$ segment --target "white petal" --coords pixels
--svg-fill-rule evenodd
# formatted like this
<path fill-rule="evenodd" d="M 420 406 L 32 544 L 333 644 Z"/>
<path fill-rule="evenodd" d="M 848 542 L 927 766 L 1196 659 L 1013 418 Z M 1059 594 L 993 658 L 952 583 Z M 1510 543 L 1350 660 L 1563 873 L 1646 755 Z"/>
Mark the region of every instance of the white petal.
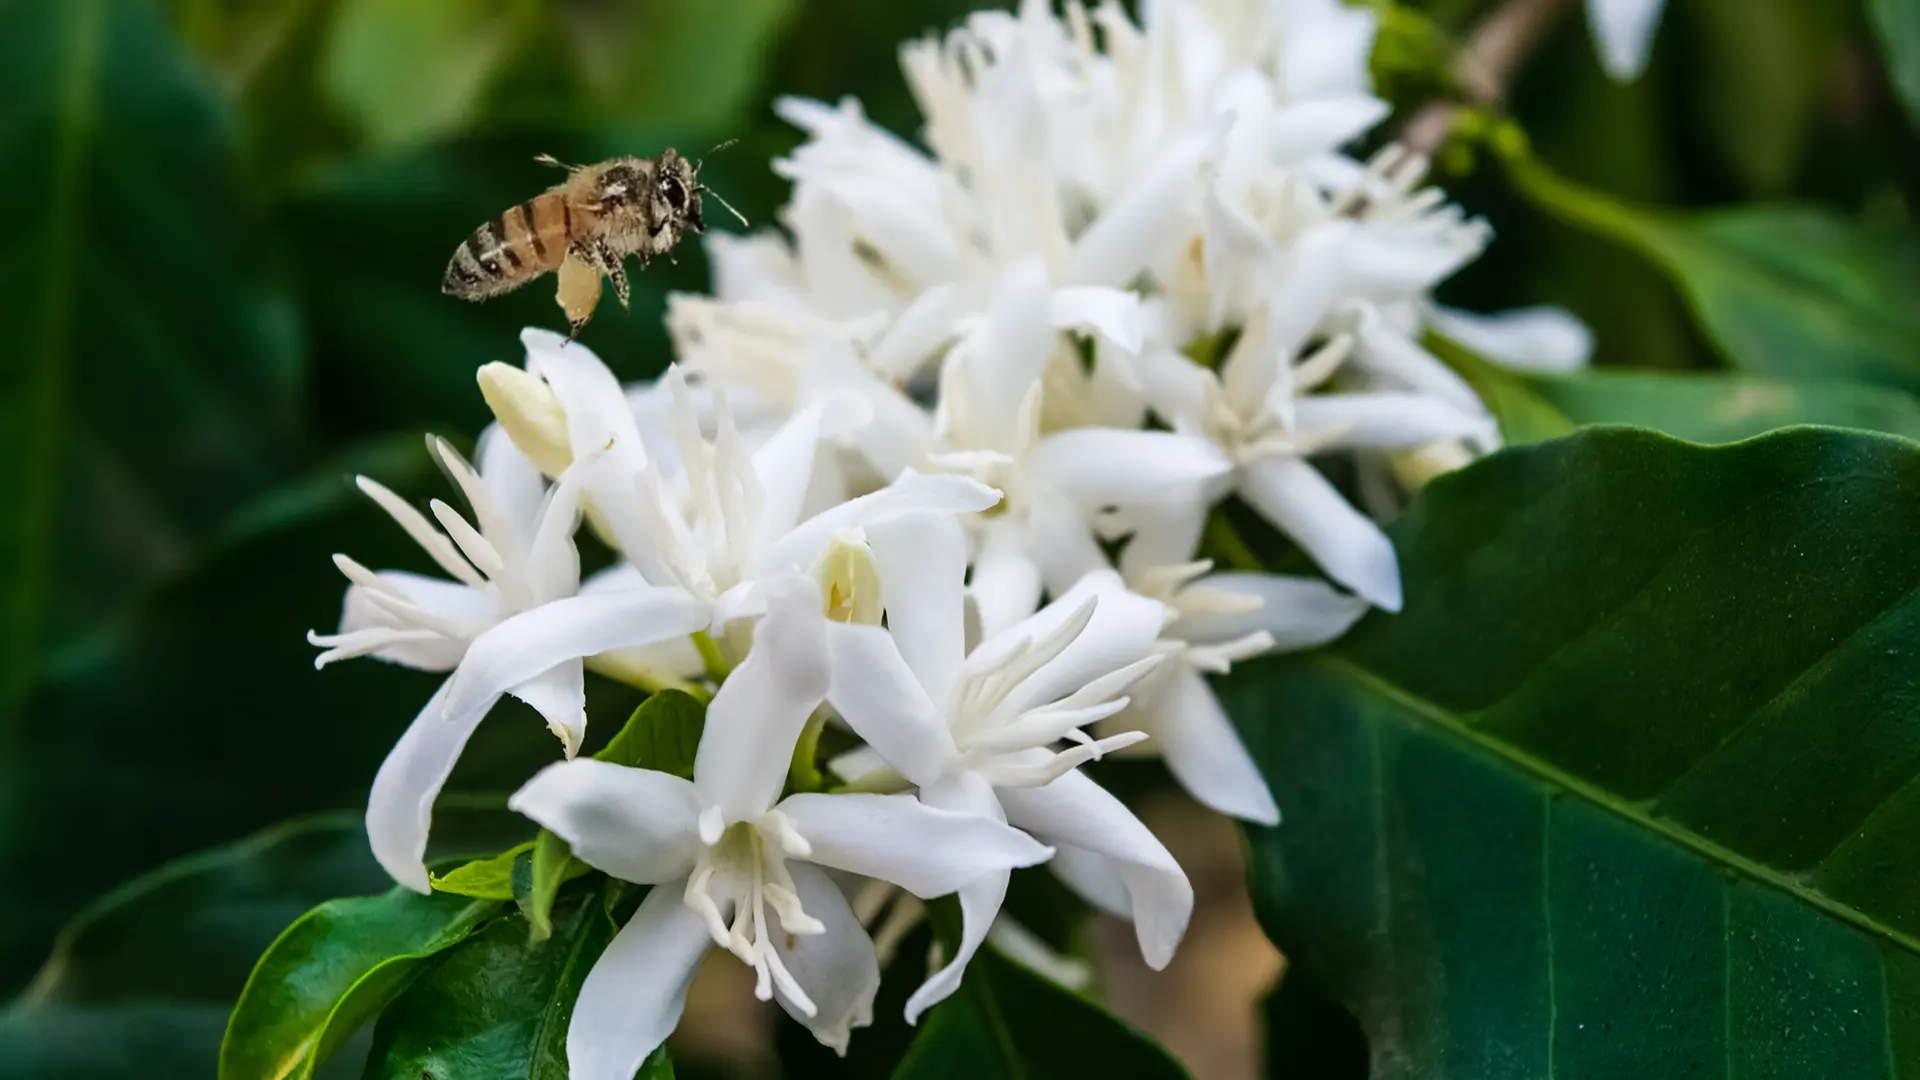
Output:
<path fill-rule="evenodd" d="M 570 758 L 578 752 L 584 737 L 587 718 L 585 712 L 584 667 L 580 658 L 564 661 L 545 672 L 510 688 L 509 693 L 533 708 L 547 721 L 549 728 L 562 742 L 566 756 Z"/>
<path fill-rule="evenodd" d="M 933 808 L 908 795 L 846 794 L 802 794 L 784 799 L 778 806 L 812 847 L 810 862 L 890 882 L 924 898 L 948 894 L 989 874 L 1044 862 L 1053 853 L 1047 846 L 994 818 Z"/>
<path fill-rule="evenodd" d="M 765 577 L 787 572 L 809 573 L 831 537 L 841 529 L 855 529 L 912 514 L 935 512 L 953 513 L 978 512 L 999 503 L 999 492 L 974 480 L 956 475 L 925 475 L 908 471 L 886 487 L 836 506 L 800 524 L 761 553 L 755 564 L 755 576 Z"/>
<path fill-rule="evenodd" d="M 1093 680 L 1149 655 L 1164 623 L 1165 605 L 1129 591 L 1113 571 L 1092 573 L 1040 611 L 983 642 L 967 659 L 967 670 L 981 670 L 1002 663 L 1026 643 L 1042 640 L 1077 614 L 1090 599 L 1096 602 L 1091 618 L 1075 640 L 1016 687 L 1007 697 L 1007 707 L 1015 712 L 1057 700 L 1080 689 Z"/>
<path fill-rule="evenodd" d="M 1467 413 L 1432 395 L 1396 392 L 1320 393 L 1299 398 L 1295 404 L 1295 419 L 1299 438 L 1315 447 L 1361 447 L 1393 450 L 1410 449 L 1440 439 L 1489 437 L 1495 434 L 1494 421 L 1482 411 Z"/>
<path fill-rule="evenodd" d="M 987 522 L 982 528 L 981 551 L 975 562 L 967 589 L 978 613 L 981 635 L 989 638 L 1034 613 L 1042 596 L 1041 574 L 1038 565 L 1025 549 L 1025 530 L 1021 523 L 1002 518 Z"/>
<path fill-rule="evenodd" d="M 476 460 L 481 478 L 502 518 L 514 528 L 518 545 L 529 543 L 537 527 L 545 497 L 546 485 L 541 472 L 511 440 L 497 422 L 484 429 L 476 444 Z M 495 539 L 496 546 L 503 542 Z"/>
<path fill-rule="evenodd" d="M 1204 529 L 1208 511 L 1208 499 L 1190 498 L 1155 504 L 1144 504 L 1118 518 L 1122 531 L 1131 534 L 1120 554 L 1119 565 L 1123 574 L 1133 581 L 1140 572 L 1154 567 L 1184 564 L 1192 559 Z"/>
<path fill-rule="evenodd" d="M 1559 306 L 1543 305 L 1484 314 L 1436 306 L 1431 321 L 1435 329 L 1491 361 L 1522 372 L 1567 372 L 1586 366 L 1593 351 L 1593 331 L 1575 315 Z"/>
<path fill-rule="evenodd" d="M 1183 871 L 1151 832 L 1118 799 L 1075 770 L 1040 788 L 1003 789 L 998 792 L 1009 821 L 1050 842 L 1060 841 L 1117 861 L 1117 872 L 1126 887 L 1142 953 L 1150 967 L 1161 969 L 1169 962 L 1187 926 L 1193 906 L 1193 890 Z"/>
<path fill-rule="evenodd" d="M 576 462 L 592 454 L 612 452 L 618 455 L 643 452 L 632 412 L 618 381 L 606 366 L 588 347 L 547 330 L 527 328 L 520 335 L 528 353 L 527 368 L 550 383 L 565 412 L 569 439 Z"/>
<path fill-rule="evenodd" d="M 702 847 L 697 826 L 700 805 L 691 782 L 660 771 L 627 767 L 588 757 L 549 765 L 513 794 L 508 806 L 566 840 L 577 857 L 612 876 L 636 883 L 655 884 L 687 875 Z"/>
<path fill-rule="evenodd" d="M 1093 535 L 1087 515 L 1071 500 L 1037 483 L 1030 493 L 1032 497 L 1020 536 L 1022 545 L 1038 567 L 1043 585 L 1050 594 L 1061 594 L 1088 573 L 1108 568 L 1108 561 Z"/>
<path fill-rule="evenodd" d="M 622 928 L 588 973 L 573 1010 L 567 1034 L 568 1069 L 572 1080 L 632 1080 L 647 1056 L 660 1046 L 678 1025 L 698 963 L 713 943 L 701 918 L 682 902 L 683 881 L 675 881 L 654 887 L 626 926 Z"/>
<path fill-rule="evenodd" d="M 769 597 L 768 612 L 755 627 L 753 645 L 746 659 L 729 675 L 709 705 L 695 763 L 695 780 L 703 805 L 722 807 L 728 821 L 756 820 L 778 798 L 798 736 L 813 710 L 824 699 L 829 683 L 828 643 L 818 590 L 809 580 L 789 581 Z"/>
<path fill-rule="evenodd" d="M 1369 305 L 1361 309 L 1358 325 L 1356 361 L 1359 365 L 1404 387 L 1436 396 L 1463 411 L 1477 413 L 1486 411 L 1478 395 L 1461 376 L 1418 344 L 1409 335 L 1391 328 L 1375 307 Z"/>
<path fill-rule="evenodd" d="M 851 728 L 902 775 L 917 783 L 932 782 L 958 754 L 947 726 L 945 711 L 931 700 L 906 663 L 888 632 L 879 627 L 832 624 L 828 629 L 831 636 L 832 679 L 826 697 Z"/>
<path fill-rule="evenodd" d="M 1230 471 L 1232 464 L 1210 441 L 1169 432 L 1129 431 L 1100 428 L 1078 428 L 1046 436 L 1027 454 L 1027 464 L 1053 486 L 1085 508 L 1121 506 L 1193 497 L 1209 483 Z"/>
<path fill-rule="evenodd" d="M 1638 78 L 1645 68 L 1665 0 L 1587 0 L 1587 15 L 1603 68 L 1615 81 L 1630 82 Z"/>
<path fill-rule="evenodd" d="M 1168 631 L 1169 636 L 1196 643 L 1222 642 L 1263 630 L 1274 638 L 1274 651 L 1289 651 L 1315 647 L 1338 638 L 1370 609 L 1364 599 L 1338 591 L 1320 579 L 1274 574 L 1233 572 L 1210 575 L 1195 582 L 1193 587 L 1258 598 L 1263 602 L 1258 609 L 1237 613 L 1202 613 L 1183 616 Z"/>
<path fill-rule="evenodd" d="M 923 292 L 897 317 L 869 352 L 867 360 L 875 371 L 894 380 L 903 381 L 909 379 L 925 365 L 939 347 L 954 336 L 956 323 L 969 307 L 969 298 L 959 285 L 950 283 L 935 286 Z"/>
<path fill-rule="evenodd" d="M 1010 883 L 1010 871 L 991 873 L 957 891 L 962 914 L 962 939 L 958 948 L 939 971 L 931 973 L 909 999 L 905 1008 L 905 1019 L 912 1025 L 926 1009 L 949 996 L 959 987 L 965 969 L 995 923 Z M 1003 812 L 990 786 L 973 774 L 962 774 L 943 783 L 922 788 L 922 797 L 927 803 L 952 812 L 967 813 L 994 820 L 1004 820 Z"/>
<path fill-rule="evenodd" d="M 1177 211 L 1187 201 L 1212 138 L 1205 133 L 1183 137 L 1155 157 L 1149 167 L 1078 237 L 1073 251 L 1072 283 L 1124 288 L 1171 245 L 1178 243 L 1185 216 Z"/>
<path fill-rule="evenodd" d="M 1269 155 L 1282 162 L 1291 162 L 1332 151 L 1355 139 L 1386 117 L 1390 109 L 1387 103 L 1368 94 L 1354 94 L 1301 103 L 1282 110 L 1275 115 L 1268 129 Z"/>
<path fill-rule="evenodd" d="M 816 406 L 802 410 L 784 424 L 753 453 L 753 467 L 764 493 L 755 546 L 763 547 L 791 530 L 796 523 L 811 479 L 821 423 L 821 409 Z"/>
<path fill-rule="evenodd" d="M 448 715 L 445 709 L 450 682 L 442 684 L 386 757 L 373 782 L 367 813 L 367 831 L 375 858 L 397 882 L 423 894 L 430 892 L 429 878 L 423 862 L 434 802 L 463 749 L 495 699 L 486 699 L 459 713 Z"/>
<path fill-rule="evenodd" d="M 964 532 L 955 515 L 925 513 L 868 526 L 868 542 L 879 570 L 888 630 L 906 664 L 933 703 L 943 706 L 948 701 L 964 655 L 966 550 Z"/>
<path fill-rule="evenodd" d="M 1403 602 L 1397 559 L 1391 543 L 1375 524 L 1356 511 L 1332 485 L 1304 460 L 1269 456 L 1244 468 L 1240 491 L 1253 508 L 1301 546 L 1334 579 L 1378 607 L 1397 612 Z"/>
<path fill-rule="evenodd" d="M 965 346 L 964 379 L 954 380 L 956 393 L 965 394 L 964 409 L 970 448 L 1013 451 L 1021 435 L 1017 423 L 1030 388 L 1038 384 L 1057 340 L 1050 308 L 1051 286 L 1044 265 L 1036 258 L 1016 265 L 1004 275 L 995 291 L 980 330 Z"/>
<path fill-rule="evenodd" d="M 475 639 L 452 679 L 448 707 L 450 711 L 466 709 L 475 701 L 495 696 L 563 662 L 615 649 L 636 648 L 704 628 L 711 617 L 705 605 L 681 589 L 651 586 L 644 589 L 616 590 L 556 600 L 509 618 Z"/>
<path fill-rule="evenodd" d="M 1148 730 L 1176 780 L 1199 802 L 1223 814 L 1269 826 L 1279 823 L 1279 812 L 1265 781 L 1203 676 L 1191 666 L 1181 663 L 1155 680 L 1151 698 L 1140 707 L 1155 718 Z"/>
<path fill-rule="evenodd" d="M 804 911 L 825 925 L 824 933 L 792 936 L 776 943 L 786 968 L 816 1007 L 815 1015 L 808 1018 L 778 994 L 782 1006 L 823 1044 L 844 1055 L 852 1028 L 868 1026 L 872 1020 L 872 1002 L 880 981 L 879 963 L 871 940 L 840 890 L 824 872 L 806 863 L 790 862 L 788 868 Z"/>
<path fill-rule="evenodd" d="M 1071 286 L 1052 292 L 1052 321 L 1057 329 L 1096 332 L 1128 354 L 1137 354 L 1142 347 L 1143 335 L 1139 294 L 1124 289 L 1095 286 Z"/>
<path fill-rule="evenodd" d="M 1371 82 L 1368 64 L 1378 24 L 1378 15 L 1372 9 L 1322 2 L 1285 6 L 1283 14 L 1291 15 L 1278 68 L 1284 75 L 1282 85 L 1286 100 L 1295 101 L 1322 95 L 1364 92 Z"/>
<path fill-rule="evenodd" d="M 1097 909 L 1126 920 L 1132 920 L 1132 902 L 1117 861 L 1073 845 L 1055 841 L 1056 855 L 1047 865 L 1048 869 Z"/>

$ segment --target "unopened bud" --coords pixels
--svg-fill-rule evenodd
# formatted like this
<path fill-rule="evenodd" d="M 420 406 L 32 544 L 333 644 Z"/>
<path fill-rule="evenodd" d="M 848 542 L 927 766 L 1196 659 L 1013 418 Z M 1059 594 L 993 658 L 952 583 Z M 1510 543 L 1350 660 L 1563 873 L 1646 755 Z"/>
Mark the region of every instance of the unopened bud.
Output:
<path fill-rule="evenodd" d="M 843 529 L 832 538 L 816 567 L 815 574 L 820 584 L 826 617 L 830 620 L 850 624 L 879 625 L 883 609 L 879 569 L 868 545 L 852 532 Z"/>
<path fill-rule="evenodd" d="M 547 383 L 522 369 L 505 363 L 496 362 L 483 365 L 476 375 L 485 401 L 514 444 L 544 473 L 557 478 L 572 462 L 564 410 L 557 395 Z"/>
<path fill-rule="evenodd" d="M 1474 460 L 1474 452 L 1460 439 L 1441 439 L 1391 456 L 1390 461 L 1395 475 L 1408 490 L 1416 492 L 1436 477 L 1463 467 Z"/>

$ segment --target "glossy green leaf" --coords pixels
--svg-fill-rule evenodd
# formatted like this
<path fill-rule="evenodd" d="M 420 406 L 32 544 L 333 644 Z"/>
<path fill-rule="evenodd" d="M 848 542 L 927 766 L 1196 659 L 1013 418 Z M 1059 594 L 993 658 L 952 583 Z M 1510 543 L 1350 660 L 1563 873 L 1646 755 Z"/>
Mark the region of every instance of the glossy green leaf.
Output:
<path fill-rule="evenodd" d="M 362 822 L 355 816 L 329 815 L 278 826 L 246 840 L 179 860 L 117 889 L 88 907 L 62 934 L 51 958 L 25 994 L 0 1011 L 0 1075 L 11 1078 L 111 1080 L 143 1080 L 158 1076 L 209 1076 L 214 1073 L 227 1014 L 261 951 L 294 919 L 329 896 L 379 888 L 388 880 L 366 849 Z"/>
<path fill-rule="evenodd" d="M 1920 3 L 1915 0 L 1867 0 L 1866 9 L 1886 61 L 1887 71 L 1913 123 L 1920 127 Z"/>
<path fill-rule="evenodd" d="M 1920 819 L 1920 571 L 1920 446 L 1887 436 L 1803 427 L 1730 446 L 1705 448 L 1630 429 L 1602 429 L 1502 453 L 1432 483 L 1393 529 L 1408 594 L 1403 614 L 1373 614 L 1332 649 L 1240 667 L 1218 686 L 1287 817 L 1282 827 L 1250 830 L 1251 883 L 1261 919 L 1297 968 L 1357 1016 L 1368 1035 L 1374 1077 L 1823 1077 L 1898 1077 L 1920 1066 L 1920 879 L 1907 852 Z"/>
<path fill-rule="evenodd" d="M 1920 400 L 1903 391 L 1854 382 L 1807 379 L 1779 379 L 1735 374 L 1643 372 L 1601 369 L 1569 375 L 1532 377 L 1527 383 L 1532 393 L 1578 424 L 1621 423 L 1654 429 L 1695 443 L 1729 443 L 1794 424 L 1818 424 L 1866 429 L 1920 439 Z"/>
<path fill-rule="evenodd" d="M 222 1080 L 252 1080 L 257 1077 L 306 1077 L 365 1022 L 375 1016 L 421 972 L 430 958 L 465 939 L 500 909 L 500 902 L 440 894 L 423 896 L 397 886 L 381 896 L 326 901 L 293 924 L 262 955 L 236 1005 L 221 1049 L 219 1074 Z"/>
<path fill-rule="evenodd" d="M 430 873 L 430 883 L 434 891 L 481 899 L 510 900 L 514 898 L 515 865 L 523 855 L 529 855 L 534 847 L 532 840 L 495 855 L 477 859 L 454 868 L 443 875 Z"/>
<path fill-rule="evenodd" d="M 1920 303 L 1920 234 L 1911 229 L 1873 228 L 1809 206 L 1765 206 L 1685 214 L 1629 206 L 1553 174 L 1530 152 L 1517 128 L 1503 127 L 1491 137 L 1521 192 L 1556 218 L 1630 246 L 1664 268 L 1686 296 L 1702 331 L 1732 366 L 1759 375 L 1857 380 L 1920 392 Z"/>
<path fill-rule="evenodd" d="M 513 897 L 520 902 L 521 911 L 528 918 L 535 938 L 544 938 L 551 933 L 551 910 L 561 885 L 585 874 L 592 868 L 572 855 L 568 843 L 552 832 L 542 829 L 532 844 L 528 862 L 527 888 Z"/>
<path fill-rule="evenodd" d="M 1183 1066 L 1153 1040 L 1089 1000 L 988 949 L 983 949 L 970 963 L 960 990 L 929 1012 L 916 1039 L 893 1075 L 900 1080 L 939 1080 L 991 1076 L 1070 1079 L 1099 1076 L 1184 1078 L 1189 1075 Z"/>
<path fill-rule="evenodd" d="M 418 1080 L 420 1076 L 464 1080 L 567 1080 L 565 1041 L 574 1001 L 585 978 L 618 929 L 613 914 L 632 887 L 610 880 L 602 887 L 571 898 L 554 915 L 554 934 L 535 941 L 525 916 L 511 912 L 447 954 L 444 960 L 406 990 L 381 1016 L 369 1060 L 366 1080 Z M 663 1048 L 639 1071 L 640 1080 L 668 1080 L 674 1072 Z"/>
<path fill-rule="evenodd" d="M 0 541 L 0 751 L 33 673 L 49 652 L 157 574 L 180 567 L 195 541 L 287 468 L 301 371 L 291 309 L 272 279 L 244 200 L 234 188 L 232 126 L 219 98 L 174 42 L 150 4 L 120 0 L 18 0 L 0 5 L 0 201 L 20 209 L 0 253 L 0 312 L 12 338 L 0 378 Z"/>

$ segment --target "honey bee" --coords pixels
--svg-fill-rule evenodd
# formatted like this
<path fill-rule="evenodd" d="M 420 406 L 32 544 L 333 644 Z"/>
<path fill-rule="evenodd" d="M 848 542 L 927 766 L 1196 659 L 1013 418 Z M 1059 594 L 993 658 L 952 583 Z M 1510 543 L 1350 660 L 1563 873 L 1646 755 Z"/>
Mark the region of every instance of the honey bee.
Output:
<path fill-rule="evenodd" d="M 711 194 L 746 225 L 745 217 L 699 181 L 700 166 L 670 148 L 656 158 L 620 157 L 589 166 L 569 166 L 543 154 L 535 160 L 568 170 L 568 179 L 478 227 L 455 251 L 443 277 L 443 293 L 476 301 L 509 292 L 550 271 L 558 271 L 557 298 L 576 336 L 590 318 L 602 292 L 601 276 L 610 278 L 623 308 L 629 304 L 629 285 L 622 265 L 627 255 L 639 255 L 643 270 L 653 256 L 671 255 L 684 234 L 705 232 L 701 194 Z"/>

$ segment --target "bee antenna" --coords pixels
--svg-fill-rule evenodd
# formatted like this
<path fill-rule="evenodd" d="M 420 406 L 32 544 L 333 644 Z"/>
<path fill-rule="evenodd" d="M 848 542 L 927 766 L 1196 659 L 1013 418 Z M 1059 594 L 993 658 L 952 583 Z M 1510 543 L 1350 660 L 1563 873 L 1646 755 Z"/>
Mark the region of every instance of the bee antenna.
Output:
<path fill-rule="evenodd" d="M 726 209 L 736 217 L 744 227 L 751 227 L 749 220 L 729 203 L 715 190 L 702 184 L 698 190 L 711 195 Z"/>
<path fill-rule="evenodd" d="M 564 163 L 549 154 L 542 153 L 534 156 L 534 160 L 538 163 L 571 171 L 578 170 L 579 166 Z"/>
<path fill-rule="evenodd" d="M 733 138 L 721 142 L 712 147 L 708 152 L 709 155 L 716 154 L 739 143 L 739 138 Z"/>

